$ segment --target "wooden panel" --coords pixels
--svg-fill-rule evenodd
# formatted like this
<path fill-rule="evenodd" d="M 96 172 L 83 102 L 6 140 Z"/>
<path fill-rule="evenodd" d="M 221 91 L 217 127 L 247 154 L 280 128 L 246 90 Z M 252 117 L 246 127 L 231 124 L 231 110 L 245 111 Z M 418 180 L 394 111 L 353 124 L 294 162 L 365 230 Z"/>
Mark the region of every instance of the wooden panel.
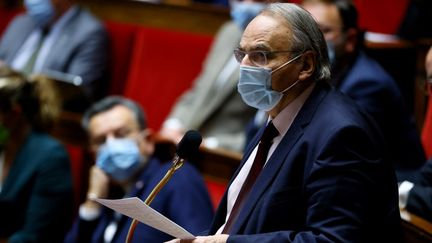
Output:
<path fill-rule="evenodd" d="M 402 223 L 402 227 L 404 236 L 405 243 L 415 243 L 432 242 L 432 223 L 427 221 L 424 219 L 408 212 L 404 210 L 401 210 Z"/>
<path fill-rule="evenodd" d="M 88 9 L 101 19 L 149 26 L 154 27 L 159 27 L 168 29 L 188 31 L 214 35 L 221 25 L 230 18 L 228 9 L 221 7 L 213 6 L 206 4 L 193 3 L 193 4 L 178 5 L 163 3 L 155 3 L 139 1 L 91 0 L 80 0 L 79 3 Z"/>

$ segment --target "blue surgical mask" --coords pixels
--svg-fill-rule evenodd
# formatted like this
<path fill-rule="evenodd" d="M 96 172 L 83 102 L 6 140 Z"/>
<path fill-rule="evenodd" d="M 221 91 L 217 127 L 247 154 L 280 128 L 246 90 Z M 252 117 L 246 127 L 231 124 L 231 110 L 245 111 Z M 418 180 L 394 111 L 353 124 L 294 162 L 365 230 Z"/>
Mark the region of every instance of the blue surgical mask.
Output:
<path fill-rule="evenodd" d="M 97 154 L 96 165 L 109 175 L 114 179 L 118 181 L 123 181 L 128 179 L 136 173 L 138 169 L 140 169 L 142 165 L 142 162 L 146 162 L 146 158 L 140 153 L 138 145 L 136 141 L 128 138 L 123 138 L 121 139 L 108 139 L 99 149 Z"/>
<path fill-rule="evenodd" d="M 283 94 L 295 86 L 299 81 L 298 80 L 281 92 L 272 90 L 271 85 L 272 80 L 271 78 L 273 73 L 279 70 L 295 60 L 303 54 L 300 54 L 287 62 L 283 64 L 279 67 L 272 71 L 270 68 L 260 67 L 244 66 L 240 66 L 240 76 L 238 86 L 238 91 L 242 97 L 243 101 L 248 105 L 257 109 L 262 110 L 269 111 L 273 109 L 279 102 L 282 98 Z"/>
<path fill-rule="evenodd" d="M 37 26 L 42 27 L 46 26 L 53 18 L 55 15 L 55 11 L 53 6 L 51 2 L 51 0 L 25 0 L 24 3 L 26 9 L 29 16 L 33 17 L 32 18 L 35 22 Z"/>
<path fill-rule="evenodd" d="M 231 2 L 231 16 L 233 20 L 240 28 L 240 29 L 244 30 L 251 20 L 256 17 L 265 6 L 265 4 L 264 3 L 254 2 L 243 2 L 235 0 Z"/>

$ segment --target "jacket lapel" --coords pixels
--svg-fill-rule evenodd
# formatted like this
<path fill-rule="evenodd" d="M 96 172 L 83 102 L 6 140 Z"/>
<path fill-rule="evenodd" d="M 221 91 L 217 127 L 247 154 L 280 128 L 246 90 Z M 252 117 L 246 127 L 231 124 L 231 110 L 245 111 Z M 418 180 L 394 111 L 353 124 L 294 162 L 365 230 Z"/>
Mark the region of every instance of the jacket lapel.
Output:
<path fill-rule="evenodd" d="M 51 71 L 52 67 L 57 67 L 54 69 L 59 69 L 58 64 L 61 63 L 66 63 L 66 61 L 61 61 L 67 58 L 70 53 L 71 46 L 70 43 L 74 43 L 73 39 L 76 39 L 76 34 L 74 35 L 73 33 L 80 33 L 80 31 L 75 30 L 78 28 L 77 24 L 77 20 L 81 14 L 81 10 L 78 6 L 78 8 L 73 15 L 68 21 L 59 34 L 56 40 L 47 55 L 45 61 L 42 66 L 42 70 L 46 70 Z"/>
<path fill-rule="evenodd" d="M 14 41 L 10 43 L 6 43 L 8 44 L 6 48 L 8 53 L 9 53 L 6 57 L 6 62 L 8 63 L 12 63 L 14 59 L 15 59 L 18 52 L 21 48 L 30 35 L 36 28 L 33 21 L 30 16 L 26 15 L 24 15 L 16 28 L 20 30 L 13 33 L 13 37 Z"/>

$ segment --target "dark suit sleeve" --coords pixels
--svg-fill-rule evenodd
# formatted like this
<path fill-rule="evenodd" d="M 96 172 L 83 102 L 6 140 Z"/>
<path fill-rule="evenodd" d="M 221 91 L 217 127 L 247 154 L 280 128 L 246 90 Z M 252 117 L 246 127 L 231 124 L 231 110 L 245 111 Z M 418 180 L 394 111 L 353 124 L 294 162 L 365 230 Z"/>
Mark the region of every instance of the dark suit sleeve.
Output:
<path fill-rule="evenodd" d="M 304 157 L 305 165 L 304 185 L 300 186 L 297 200 L 303 201 L 296 210 L 301 216 L 304 209 L 305 215 L 294 227 L 284 227 L 290 230 L 264 233 L 253 235 L 233 235 L 229 237 L 228 242 L 312 242 L 371 242 L 371 239 L 382 237 L 386 228 L 392 228 L 391 222 L 400 222 L 396 220 L 382 221 L 392 216 L 397 209 L 397 186 L 394 174 L 388 167 L 383 164 L 378 150 L 373 146 L 374 142 L 363 130 L 357 127 L 348 127 L 330 132 L 330 137 L 326 138 L 316 136 L 320 141 L 313 141 L 314 144 L 320 144 L 317 156 L 312 158 Z M 277 209 L 282 210 L 293 202 L 279 200 L 273 203 L 271 210 Z M 293 193 L 294 188 L 286 188 L 285 193 Z M 392 240 L 390 236 L 386 235 L 387 242 L 398 242 Z M 279 198 L 291 198 L 286 196 L 279 195 Z M 390 203 L 386 198 L 393 198 Z M 273 224 L 273 228 L 280 227 Z M 376 231 L 376 236 L 372 233 Z M 285 215 L 282 211 L 280 214 Z M 393 186 L 394 190 L 390 190 Z"/>
<path fill-rule="evenodd" d="M 425 218 L 430 221 L 432 221 L 432 160 L 429 160 L 424 166 L 421 171 L 418 181 L 415 182 L 415 186 L 411 189 L 409 194 L 406 206 L 407 210 L 417 215 Z"/>
<path fill-rule="evenodd" d="M 432 221 L 432 187 L 421 186 L 415 185 L 410 191 L 409 196 L 407 202 L 406 208 L 408 211 L 413 213 L 430 221 Z"/>
<path fill-rule="evenodd" d="M 74 223 L 71 229 L 66 236 L 64 242 L 62 243 L 80 243 L 91 242 L 91 240 L 100 220 L 99 218 L 89 221 L 84 220 L 78 217 L 76 221 Z"/>

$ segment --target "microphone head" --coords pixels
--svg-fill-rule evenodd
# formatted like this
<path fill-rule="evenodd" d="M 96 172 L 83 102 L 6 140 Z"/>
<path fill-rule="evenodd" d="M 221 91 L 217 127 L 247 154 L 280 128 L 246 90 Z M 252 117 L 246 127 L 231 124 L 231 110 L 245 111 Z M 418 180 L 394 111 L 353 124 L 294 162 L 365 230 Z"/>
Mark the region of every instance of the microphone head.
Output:
<path fill-rule="evenodd" d="M 185 134 L 179 143 L 178 143 L 176 152 L 179 157 L 183 159 L 187 159 L 194 155 L 197 152 L 202 141 L 202 137 L 198 131 L 192 130 L 188 130 Z"/>

